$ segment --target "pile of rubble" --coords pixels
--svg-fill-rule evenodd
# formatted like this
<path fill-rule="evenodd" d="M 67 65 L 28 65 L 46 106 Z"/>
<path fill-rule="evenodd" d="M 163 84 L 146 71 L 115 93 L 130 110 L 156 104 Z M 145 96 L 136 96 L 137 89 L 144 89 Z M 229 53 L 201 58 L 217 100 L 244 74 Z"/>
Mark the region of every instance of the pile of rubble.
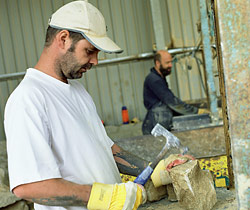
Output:
<path fill-rule="evenodd" d="M 33 209 L 33 205 L 28 203 L 25 201 L 18 198 L 12 193 L 10 192 L 9 185 L 8 176 L 7 161 L 6 146 L 6 142 L 4 141 L 0 141 L 0 209 L 9 210 L 29 210 Z"/>

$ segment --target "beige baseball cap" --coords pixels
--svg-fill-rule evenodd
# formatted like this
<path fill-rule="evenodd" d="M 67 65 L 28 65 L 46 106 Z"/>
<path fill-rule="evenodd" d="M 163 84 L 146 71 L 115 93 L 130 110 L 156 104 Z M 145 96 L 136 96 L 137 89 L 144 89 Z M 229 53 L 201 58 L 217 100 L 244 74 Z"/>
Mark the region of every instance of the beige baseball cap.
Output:
<path fill-rule="evenodd" d="M 98 9 L 88 2 L 79 0 L 80 1 L 74 1 L 67 4 L 58 9 L 51 17 L 48 24 L 53 28 L 62 29 L 66 29 L 70 31 L 81 33 L 84 37 L 87 40 L 94 46 L 98 49 L 107 53 L 120 53 L 124 51 L 108 37 L 106 31 L 106 26 L 104 18 L 100 11 Z"/>

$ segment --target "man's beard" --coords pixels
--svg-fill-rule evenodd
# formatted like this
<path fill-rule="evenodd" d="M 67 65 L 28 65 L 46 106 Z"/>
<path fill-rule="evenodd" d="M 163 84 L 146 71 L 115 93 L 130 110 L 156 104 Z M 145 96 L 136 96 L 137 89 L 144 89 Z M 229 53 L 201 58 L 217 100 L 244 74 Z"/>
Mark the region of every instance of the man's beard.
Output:
<path fill-rule="evenodd" d="M 67 51 L 66 53 L 59 58 L 57 60 L 55 65 L 56 73 L 59 76 L 63 79 L 77 79 L 81 78 L 83 73 L 90 69 L 92 66 L 93 65 L 89 63 L 81 64 L 78 62 L 73 53 L 74 52 Z"/>
<path fill-rule="evenodd" d="M 171 67 L 165 68 L 162 67 L 164 66 L 160 65 L 160 69 L 159 69 L 163 76 L 165 77 L 171 74 Z"/>

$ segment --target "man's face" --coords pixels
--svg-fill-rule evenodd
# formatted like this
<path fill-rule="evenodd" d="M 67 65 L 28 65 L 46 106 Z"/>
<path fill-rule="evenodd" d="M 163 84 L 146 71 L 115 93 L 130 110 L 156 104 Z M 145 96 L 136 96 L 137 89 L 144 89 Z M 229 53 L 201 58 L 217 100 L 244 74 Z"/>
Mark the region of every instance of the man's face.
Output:
<path fill-rule="evenodd" d="M 161 55 L 161 60 L 159 69 L 163 76 L 165 77 L 171 74 L 172 62 L 172 57 L 171 55 L 167 53 L 168 54 L 165 54 Z"/>
<path fill-rule="evenodd" d="M 160 68 L 159 69 L 163 76 L 165 77 L 171 74 L 171 67 L 164 68 L 162 65 L 163 64 L 160 64 Z"/>
<path fill-rule="evenodd" d="M 56 71 L 59 76 L 64 78 L 65 79 L 77 79 L 81 78 L 83 73 L 87 72 L 87 70 L 91 69 L 92 66 L 97 64 L 98 60 L 97 56 L 99 51 L 90 44 L 87 40 L 84 39 L 77 42 L 74 51 L 69 50 L 68 48 L 67 52 L 57 59 L 56 66 Z"/>

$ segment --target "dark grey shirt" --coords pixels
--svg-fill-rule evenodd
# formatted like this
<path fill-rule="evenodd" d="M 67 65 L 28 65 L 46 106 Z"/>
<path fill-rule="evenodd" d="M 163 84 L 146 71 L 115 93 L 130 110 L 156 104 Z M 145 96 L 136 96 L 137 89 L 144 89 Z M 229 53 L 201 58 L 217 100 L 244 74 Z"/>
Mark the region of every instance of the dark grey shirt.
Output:
<path fill-rule="evenodd" d="M 145 107 L 149 110 L 155 105 L 160 103 L 161 102 L 167 105 L 172 110 L 178 113 L 179 114 L 185 115 L 190 114 L 195 114 L 198 112 L 198 108 L 185 103 L 175 96 L 171 90 L 169 89 L 168 84 L 166 80 L 166 78 L 162 78 L 159 73 L 154 69 L 156 68 L 152 68 L 150 73 L 149 73 L 145 79 L 144 84 L 143 94 L 144 102 Z"/>

